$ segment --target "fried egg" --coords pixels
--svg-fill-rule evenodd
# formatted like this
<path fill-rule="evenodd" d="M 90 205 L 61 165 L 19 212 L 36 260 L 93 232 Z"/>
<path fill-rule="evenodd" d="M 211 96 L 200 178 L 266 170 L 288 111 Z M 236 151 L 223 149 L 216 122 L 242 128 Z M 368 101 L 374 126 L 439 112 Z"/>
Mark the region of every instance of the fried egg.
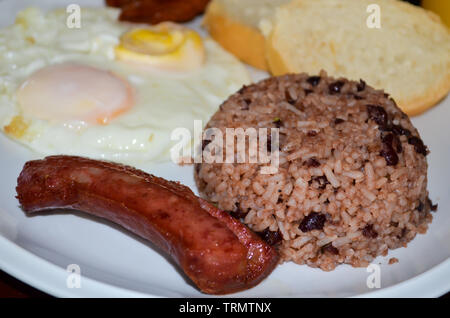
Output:
<path fill-rule="evenodd" d="M 183 26 L 167 23 L 155 27 L 118 22 L 118 10 L 110 8 L 81 9 L 81 29 L 66 26 L 66 10 L 56 10 L 45 13 L 35 8 L 29 8 L 19 13 L 13 26 L 0 30 L 0 127 L 7 136 L 42 154 L 72 154 L 127 163 L 170 160 L 170 149 L 175 142 L 171 140 L 171 132 L 177 128 L 187 128 L 193 132 L 194 120 L 200 120 L 205 124 L 223 101 L 243 85 L 250 83 L 250 77 L 243 65 L 209 38 L 203 38 L 196 32 Z"/>

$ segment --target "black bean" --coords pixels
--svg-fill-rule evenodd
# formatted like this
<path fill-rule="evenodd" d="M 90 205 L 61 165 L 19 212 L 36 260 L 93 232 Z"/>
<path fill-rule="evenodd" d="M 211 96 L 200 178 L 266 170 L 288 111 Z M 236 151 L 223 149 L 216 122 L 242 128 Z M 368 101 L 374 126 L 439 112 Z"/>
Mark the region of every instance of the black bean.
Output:
<path fill-rule="evenodd" d="M 314 183 L 312 182 L 316 182 L 320 185 L 319 186 L 318 188 L 323 190 L 324 189 L 325 189 L 327 184 L 329 184 L 329 182 L 326 176 L 315 176 L 317 177 L 312 177 L 309 183 L 310 184 Z"/>
<path fill-rule="evenodd" d="M 244 212 L 240 207 L 240 206 L 239 202 L 236 202 L 235 205 L 236 209 L 234 211 L 230 211 L 229 213 L 232 217 L 236 219 L 240 219 L 245 218 L 245 217 L 247 214 L 247 212 Z"/>
<path fill-rule="evenodd" d="M 295 106 L 296 102 L 297 101 L 291 98 L 290 98 L 286 100 L 288 103 L 294 106 Z"/>
<path fill-rule="evenodd" d="M 405 228 L 402 228 L 401 233 L 401 234 L 396 236 L 398 237 L 396 238 L 401 239 L 406 236 L 406 234 L 410 231 Z"/>
<path fill-rule="evenodd" d="M 437 211 L 438 206 L 437 204 L 433 204 L 430 198 L 428 196 L 427 201 L 428 205 L 430 206 L 430 210 L 434 212 Z"/>
<path fill-rule="evenodd" d="M 303 232 L 308 232 L 312 230 L 319 230 L 323 229 L 326 220 L 326 216 L 324 214 L 315 212 L 312 212 L 306 216 L 302 221 L 299 226 L 299 229 Z"/>
<path fill-rule="evenodd" d="M 250 85 L 243 85 L 238 91 L 238 92 L 236 93 L 241 94 L 245 92 L 249 86 Z"/>
<path fill-rule="evenodd" d="M 392 132 L 397 135 L 401 135 L 410 136 L 411 134 L 411 132 L 407 129 L 406 129 L 399 125 L 393 125 L 390 127 Z"/>
<path fill-rule="evenodd" d="M 234 218 L 237 219 L 241 219 L 245 218 L 246 215 L 247 214 L 240 211 L 232 211 L 228 213 Z"/>
<path fill-rule="evenodd" d="M 397 135 L 394 135 L 393 140 L 393 141 L 392 145 L 397 152 L 398 153 L 402 153 L 403 149 L 400 139 Z"/>
<path fill-rule="evenodd" d="M 397 154 L 393 148 L 391 147 L 384 147 L 380 152 L 380 156 L 384 157 L 388 166 L 394 166 L 398 163 L 399 159 Z"/>
<path fill-rule="evenodd" d="M 372 224 L 368 224 L 363 228 L 362 232 L 363 236 L 367 237 L 368 238 L 375 238 L 379 235 L 378 234 L 373 228 L 373 226 Z"/>
<path fill-rule="evenodd" d="M 295 106 L 295 103 L 298 101 L 292 98 L 290 98 L 286 100 L 287 102 L 293 106 Z"/>
<path fill-rule="evenodd" d="M 419 212 L 422 212 L 424 207 L 424 205 L 422 201 L 419 201 L 419 203 L 417 209 Z"/>
<path fill-rule="evenodd" d="M 383 136 L 382 138 L 383 146 L 383 150 L 386 150 L 386 152 L 390 152 L 390 148 L 394 149 L 397 153 L 401 153 L 402 151 L 402 147 L 401 142 L 398 136 L 391 133 L 388 134 Z"/>
<path fill-rule="evenodd" d="M 272 142 L 273 144 L 271 137 L 271 135 L 268 135 L 267 138 L 267 142 L 266 147 L 267 145 L 267 151 L 270 153 L 272 153 Z M 279 144 L 275 144 L 274 147 L 274 151 L 279 150 L 280 152 L 281 148 L 281 145 Z"/>
<path fill-rule="evenodd" d="M 272 144 L 271 135 L 268 135 L 267 138 L 267 151 L 270 152 L 272 151 Z"/>
<path fill-rule="evenodd" d="M 329 86 L 329 90 L 330 94 L 333 94 L 340 93 L 341 89 L 344 85 L 345 83 L 342 81 L 338 81 L 331 83 Z"/>
<path fill-rule="evenodd" d="M 384 157 L 387 163 L 387 165 L 396 165 L 398 162 L 398 156 L 396 152 L 395 151 L 394 147 L 397 147 L 397 150 L 401 149 L 401 145 L 400 141 L 397 136 L 391 133 L 388 134 L 383 136 L 382 137 L 383 148 L 380 152 L 380 155 Z"/>
<path fill-rule="evenodd" d="M 398 227 L 399 223 L 398 222 L 394 222 L 392 221 L 391 220 L 390 225 L 394 227 Z"/>
<path fill-rule="evenodd" d="M 327 252 L 333 255 L 337 255 L 339 254 L 339 250 L 335 247 L 331 244 L 333 243 L 329 243 L 325 245 L 321 248 L 322 253 L 326 253 Z"/>
<path fill-rule="evenodd" d="M 335 125 L 337 125 L 345 122 L 345 120 L 340 118 L 336 118 L 334 122 Z"/>
<path fill-rule="evenodd" d="M 357 85 L 357 91 L 360 92 L 364 90 L 365 90 L 366 86 L 366 82 L 364 80 L 360 79 L 360 81 Z"/>
<path fill-rule="evenodd" d="M 272 144 L 271 139 L 271 135 L 268 135 L 267 137 L 267 141 L 266 145 L 268 153 L 269 152 L 271 152 Z"/>
<path fill-rule="evenodd" d="M 274 231 L 270 231 L 267 227 L 265 230 L 261 232 L 257 232 L 258 235 L 268 244 L 272 246 L 277 244 L 281 242 L 283 238 L 282 239 L 282 235 L 279 230 L 275 232 Z"/>
<path fill-rule="evenodd" d="M 321 165 L 319 161 L 318 160 L 314 158 L 311 158 L 306 161 L 305 162 L 304 164 L 308 167 L 319 167 Z"/>
<path fill-rule="evenodd" d="M 242 101 L 244 101 L 244 105 L 241 108 L 241 110 L 249 110 L 249 106 L 251 103 L 252 102 L 251 99 L 247 98 L 246 98 Z"/>
<path fill-rule="evenodd" d="M 307 80 L 307 82 L 313 86 L 317 86 L 320 82 L 321 78 L 320 76 L 310 76 Z"/>
<path fill-rule="evenodd" d="M 423 155 L 426 156 L 428 155 L 428 150 L 426 146 L 424 144 L 422 140 L 418 137 L 413 136 L 408 138 L 408 143 L 414 146 L 415 152 Z"/>
<path fill-rule="evenodd" d="M 307 132 L 307 136 L 309 137 L 313 137 L 317 136 L 318 132 L 317 134 L 317 131 L 313 130 L 311 130 Z"/>
<path fill-rule="evenodd" d="M 392 146 L 393 139 L 394 135 L 390 133 L 390 134 L 383 135 L 382 137 L 382 141 L 384 145 L 388 146 Z"/>
<path fill-rule="evenodd" d="M 370 119 L 374 121 L 378 124 L 380 129 L 386 129 L 388 126 L 388 116 L 384 108 L 380 106 L 374 105 L 367 105 L 367 110 L 369 115 L 369 119 Z"/>
<path fill-rule="evenodd" d="M 204 150 L 209 143 L 211 143 L 211 140 L 209 140 L 203 139 L 202 142 L 202 151 Z"/>

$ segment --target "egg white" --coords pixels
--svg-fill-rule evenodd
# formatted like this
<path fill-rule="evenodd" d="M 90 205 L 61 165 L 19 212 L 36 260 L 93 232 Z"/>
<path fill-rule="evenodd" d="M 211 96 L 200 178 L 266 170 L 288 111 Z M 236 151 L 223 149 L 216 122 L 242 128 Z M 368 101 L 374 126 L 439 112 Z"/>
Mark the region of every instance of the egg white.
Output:
<path fill-rule="evenodd" d="M 206 62 L 201 68 L 191 72 L 176 74 L 160 71 L 151 72 L 142 70 L 138 67 L 115 60 L 114 48 L 119 42 L 120 36 L 137 25 L 117 22 L 118 10 L 110 8 L 83 8 L 81 14 L 81 29 L 71 29 L 66 26 L 67 16 L 65 10 L 57 10 L 45 13 L 33 7 L 19 13 L 15 24 L 0 31 L 0 128 L 4 131 L 18 115 L 26 124 L 24 133 L 6 134 L 41 154 L 68 154 L 86 156 L 128 163 L 151 161 L 166 161 L 170 159 L 170 149 L 175 142 L 170 140 L 171 133 L 175 128 L 183 127 L 193 131 L 194 120 L 202 120 L 204 125 L 225 99 L 243 85 L 250 83 L 250 78 L 245 67 L 211 39 L 205 38 Z M 110 71 L 127 80 L 133 86 L 135 93 L 135 104 L 131 109 L 114 119 L 108 125 L 99 125 L 76 121 L 54 122 L 34 118 L 22 113 L 17 102 L 17 91 L 21 84 L 34 72 L 46 66 L 65 62 L 77 63 Z"/>

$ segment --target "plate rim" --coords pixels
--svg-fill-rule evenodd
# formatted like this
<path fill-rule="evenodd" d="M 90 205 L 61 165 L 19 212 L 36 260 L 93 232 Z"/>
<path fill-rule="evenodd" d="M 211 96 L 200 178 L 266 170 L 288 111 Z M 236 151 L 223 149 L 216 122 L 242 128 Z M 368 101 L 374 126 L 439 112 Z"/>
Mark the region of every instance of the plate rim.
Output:
<path fill-rule="evenodd" d="M 0 234 L 0 249 L 3 255 L 0 259 L 0 268 L 7 273 L 24 282 L 36 288 L 53 296 L 66 298 L 70 297 L 85 298 L 109 297 L 114 298 L 171 298 L 149 293 L 144 293 L 102 282 L 92 278 L 81 276 L 81 288 L 69 288 L 62 283 L 66 281 L 68 273 L 63 268 L 44 259 L 23 248 Z M 350 296 L 350 298 L 369 298 L 388 297 L 392 298 L 409 297 L 426 297 L 430 298 L 442 296 L 450 290 L 450 280 L 441 279 L 441 277 L 450 277 L 450 258 L 447 259 L 424 272 L 418 275 L 388 287 L 383 288 L 357 295 Z M 211 298 L 216 297 L 212 295 L 203 294 L 199 297 Z M 32 273 L 34 271 L 26 268 L 28 266 L 32 266 L 36 272 Z M 301 297 L 293 295 L 288 298 L 296 298 Z M 18 267 L 17 264 L 27 264 Z M 230 293 L 229 298 L 234 296 Z"/>

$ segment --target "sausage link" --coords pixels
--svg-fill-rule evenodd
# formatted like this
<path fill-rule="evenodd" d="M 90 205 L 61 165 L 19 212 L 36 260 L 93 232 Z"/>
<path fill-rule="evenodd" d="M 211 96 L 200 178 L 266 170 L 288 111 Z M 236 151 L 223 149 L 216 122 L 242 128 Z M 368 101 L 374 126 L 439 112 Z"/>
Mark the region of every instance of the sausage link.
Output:
<path fill-rule="evenodd" d="M 121 8 L 120 20 L 141 23 L 155 24 L 166 21 L 181 22 L 186 22 L 191 20 L 204 11 L 209 1 L 210 0 L 107 0 L 106 3 L 109 6 L 117 7 Z"/>
<path fill-rule="evenodd" d="M 178 183 L 159 178 L 134 168 L 113 163 L 72 156 L 53 156 L 40 160 L 30 161 L 26 163 L 18 179 L 17 197 L 24 211 L 30 213 L 51 209 L 66 208 L 80 210 L 93 215 L 107 219 L 152 242 L 170 255 L 202 292 L 210 294 L 225 294 L 247 289 L 257 284 L 271 272 L 278 262 L 279 257 L 275 249 L 267 244 L 248 228 L 225 212 L 220 210 L 197 196 L 188 188 Z"/>

